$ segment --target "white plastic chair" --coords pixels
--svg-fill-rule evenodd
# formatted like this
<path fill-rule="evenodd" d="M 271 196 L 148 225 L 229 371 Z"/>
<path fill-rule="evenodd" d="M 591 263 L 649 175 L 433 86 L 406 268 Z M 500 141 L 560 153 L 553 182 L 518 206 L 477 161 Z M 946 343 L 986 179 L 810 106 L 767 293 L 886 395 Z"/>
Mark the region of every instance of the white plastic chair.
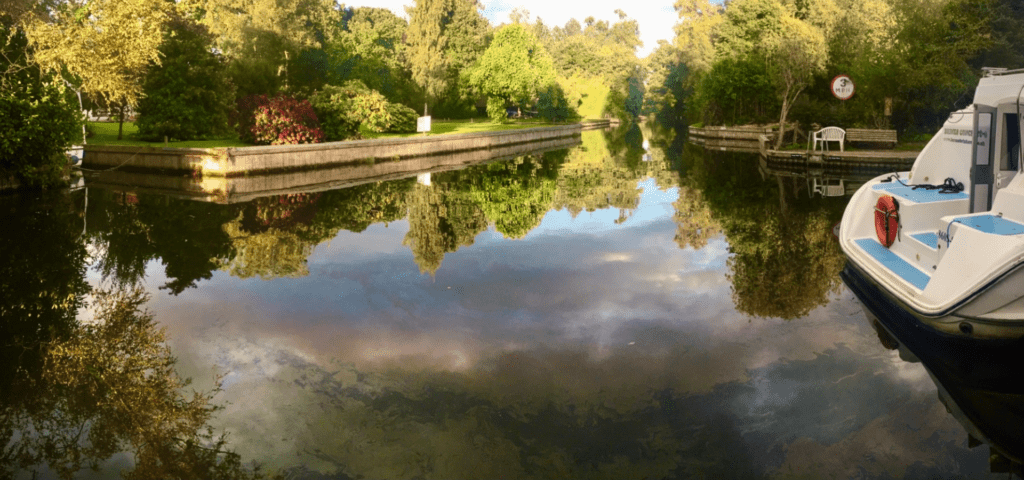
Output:
<path fill-rule="evenodd" d="M 824 150 L 828 150 L 828 142 L 834 141 L 839 143 L 840 151 L 844 151 L 844 146 L 845 130 L 839 127 L 826 127 L 813 133 L 812 137 L 814 144 L 813 150 L 815 151 L 819 150 L 819 144 Z"/>

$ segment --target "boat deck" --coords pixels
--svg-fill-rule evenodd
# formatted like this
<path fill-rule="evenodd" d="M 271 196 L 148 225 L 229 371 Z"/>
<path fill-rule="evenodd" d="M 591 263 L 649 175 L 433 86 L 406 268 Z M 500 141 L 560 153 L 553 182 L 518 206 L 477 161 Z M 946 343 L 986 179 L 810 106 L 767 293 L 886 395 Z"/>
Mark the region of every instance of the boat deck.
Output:
<path fill-rule="evenodd" d="M 943 193 L 939 190 L 935 189 L 914 188 L 914 185 L 905 185 L 895 181 L 876 184 L 871 188 L 875 191 L 885 192 L 890 195 L 894 196 L 917 203 L 930 203 L 955 200 L 964 200 L 969 198 L 968 194 L 964 192 L 950 193 Z"/>
<path fill-rule="evenodd" d="M 881 245 L 875 238 L 860 238 L 854 242 L 865 252 L 894 274 L 920 290 L 924 290 L 931 278 L 929 274 L 917 268 L 894 252 Z"/>

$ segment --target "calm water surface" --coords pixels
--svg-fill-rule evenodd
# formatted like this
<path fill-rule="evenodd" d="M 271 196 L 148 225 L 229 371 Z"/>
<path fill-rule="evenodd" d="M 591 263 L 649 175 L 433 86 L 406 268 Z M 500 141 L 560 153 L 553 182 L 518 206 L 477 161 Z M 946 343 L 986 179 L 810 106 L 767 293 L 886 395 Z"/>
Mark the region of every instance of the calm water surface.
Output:
<path fill-rule="evenodd" d="M 0 342 L 3 346 L 0 477 L 59 476 L 104 477 L 170 456 L 145 446 L 180 441 L 183 431 L 145 426 L 178 402 L 152 394 L 159 369 L 129 361 L 151 354 L 160 342 L 139 329 L 97 334 L 98 291 L 149 293 L 145 303 L 175 359 L 169 370 L 194 381 L 186 390 L 210 391 L 221 381 L 209 404 L 223 406 L 205 423 L 243 463 L 294 478 L 582 478 L 989 478 L 988 446 L 968 448 L 967 433 L 939 401 L 935 383 L 920 363 L 907 363 L 883 344 L 838 276 L 845 260 L 832 233 L 847 198 L 808 198 L 806 179 L 761 170 L 752 155 L 704 152 L 667 133 L 643 128 L 585 132 L 580 146 L 450 171 L 338 190 L 270 195 L 245 204 L 218 204 L 151 194 L 132 188 L 87 188 L 62 196 L 2 198 Z M 64 345 L 61 356 L 48 353 L 47 345 Z"/>

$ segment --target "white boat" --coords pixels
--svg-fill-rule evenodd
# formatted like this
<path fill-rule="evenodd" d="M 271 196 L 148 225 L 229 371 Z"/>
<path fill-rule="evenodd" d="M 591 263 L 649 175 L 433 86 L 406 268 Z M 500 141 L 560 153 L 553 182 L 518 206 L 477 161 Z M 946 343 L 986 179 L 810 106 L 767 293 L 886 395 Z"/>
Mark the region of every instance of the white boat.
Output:
<path fill-rule="evenodd" d="M 1024 175 L 1020 175 L 1024 70 L 987 69 L 974 95 L 974 105 L 954 112 L 918 156 L 911 171 L 882 175 L 866 183 L 852 196 L 841 222 L 839 240 L 849 260 L 841 276 L 861 301 L 869 318 L 878 320 L 897 337 L 929 335 L 953 351 L 968 343 L 1004 347 L 1017 359 L 1024 344 Z M 996 370 L 1010 369 L 1006 355 L 986 355 L 981 361 Z M 1010 363 L 1020 367 L 1020 359 Z"/>

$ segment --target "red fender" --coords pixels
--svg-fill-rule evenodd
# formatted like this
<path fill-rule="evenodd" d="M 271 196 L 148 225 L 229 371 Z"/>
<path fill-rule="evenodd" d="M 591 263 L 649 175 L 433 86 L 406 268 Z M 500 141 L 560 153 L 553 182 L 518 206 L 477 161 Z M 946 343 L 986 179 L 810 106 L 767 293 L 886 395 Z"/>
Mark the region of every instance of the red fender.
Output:
<path fill-rule="evenodd" d="M 893 244 L 897 236 L 899 225 L 899 206 L 895 199 L 888 195 L 883 195 L 878 200 L 875 207 L 875 227 L 877 238 L 882 245 L 888 248 Z"/>

